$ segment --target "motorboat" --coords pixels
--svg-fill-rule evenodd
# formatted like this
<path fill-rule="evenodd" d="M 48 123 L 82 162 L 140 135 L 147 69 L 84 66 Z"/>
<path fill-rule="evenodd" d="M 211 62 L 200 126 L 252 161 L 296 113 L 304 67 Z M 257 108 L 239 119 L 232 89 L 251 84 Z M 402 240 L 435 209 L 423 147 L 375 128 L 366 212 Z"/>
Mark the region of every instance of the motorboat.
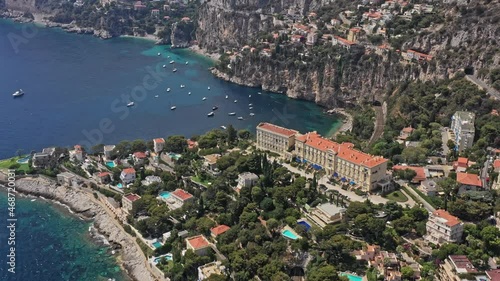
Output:
<path fill-rule="evenodd" d="M 234 103 L 237 103 L 237 100 L 234 100 Z"/>
<path fill-rule="evenodd" d="M 249 105 L 250 107 L 254 105 L 252 104 L 251 102 Z"/>
<path fill-rule="evenodd" d="M 243 120 L 243 117 L 238 117 L 238 120 Z"/>
<path fill-rule="evenodd" d="M 224 130 L 228 129 L 224 126 L 222 126 L 220 127 Z"/>
<path fill-rule="evenodd" d="M 184 88 L 186 86 L 182 84 L 181 86 L 180 84 L 180 88 Z"/>
<path fill-rule="evenodd" d="M 226 95 L 225 98 L 228 99 L 228 95 Z"/>
<path fill-rule="evenodd" d="M 191 92 L 188 92 L 188 95 L 191 95 Z"/>
<path fill-rule="evenodd" d="M 234 112 L 232 112 L 227 114 L 230 116 L 233 116 L 237 113 Z"/>
<path fill-rule="evenodd" d="M 188 65 L 188 61 L 186 61 L 185 64 Z"/>
<path fill-rule="evenodd" d="M 171 109 L 171 110 L 175 110 L 176 108 L 176 106 L 172 106 Z"/>
<path fill-rule="evenodd" d="M 256 115 L 253 113 L 248 114 L 251 116 L 252 116 Z"/>
<path fill-rule="evenodd" d="M 251 98 L 251 95 L 249 95 L 249 98 Z"/>
<path fill-rule="evenodd" d="M 210 90 L 211 89 L 209 85 L 207 89 Z"/>
<path fill-rule="evenodd" d="M 173 60 L 168 63 L 173 64 L 176 62 Z"/>
<path fill-rule="evenodd" d="M 216 110 L 219 108 L 217 106 L 212 106 L 214 107 L 211 109 Z"/>
<path fill-rule="evenodd" d="M 129 102 L 127 105 L 127 107 L 131 107 L 134 106 L 134 102 Z"/>
<path fill-rule="evenodd" d="M 13 97 L 19 97 L 23 95 L 24 95 L 24 91 L 21 89 L 17 90 L 17 91 L 13 93 Z"/>
<path fill-rule="evenodd" d="M 205 97 L 203 97 L 202 100 L 204 101 L 208 98 Z"/>
<path fill-rule="evenodd" d="M 170 92 L 171 89 L 169 88 L 167 88 L 167 92 Z"/>
<path fill-rule="evenodd" d="M 171 71 L 176 72 L 178 70 L 175 68 Z"/>
<path fill-rule="evenodd" d="M 155 95 L 155 98 L 158 98 L 159 96 L 160 95 Z"/>
<path fill-rule="evenodd" d="M 249 110 L 252 110 L 253 108 L 254 107 L 249 107 Z"/>
<path fill-rule="evenodd" d="M 211 112 L 206 115 L 209 117 L 210 117 L 214 116 L 214 112 Z"/>
<path fill-rule="evenodd" d="M 162 53 L 157 53 L 158 56 L 162 55 L 160 54 Z"/>
<path fill-rule="evenodd" d="M 257 93 L 260 95 L 263 93 L 259 92 Z"/>
<path fill-rule="evenodd" d="M 166 68 L 166 65 L 163 65 L 163 68 Z"/>

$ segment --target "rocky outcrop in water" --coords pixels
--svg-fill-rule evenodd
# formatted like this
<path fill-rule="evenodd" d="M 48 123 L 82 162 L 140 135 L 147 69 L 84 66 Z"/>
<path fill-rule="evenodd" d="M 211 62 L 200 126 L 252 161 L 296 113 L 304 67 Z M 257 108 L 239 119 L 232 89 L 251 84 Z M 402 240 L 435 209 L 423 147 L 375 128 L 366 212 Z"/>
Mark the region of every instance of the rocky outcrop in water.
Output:
<path fill-rule="evenodd" d="M 121 255 L 124 268 L 128 271 L 129 275 L 136 280 L 145 281 L 154 281 L 155 279 L 147 269 L 145 263 L 145 258 L 141 250 L 135 246 L 135 244 L 123 230 L 116 225 L 117 222 L 99 205 L 93 202 L 87 193 L 76 189 L 60 186 L 56 186 L 42 178 L 24 178 L 16 181 L 16 188 L 18 192 L 38 196 L 57 201 L 68 206 L 74 212 L 85 217 L 93 220 L 95 226 L 100 232 L 106 236 L 108 241 L 113 244 L 119 244 L 121 249 Z"/>

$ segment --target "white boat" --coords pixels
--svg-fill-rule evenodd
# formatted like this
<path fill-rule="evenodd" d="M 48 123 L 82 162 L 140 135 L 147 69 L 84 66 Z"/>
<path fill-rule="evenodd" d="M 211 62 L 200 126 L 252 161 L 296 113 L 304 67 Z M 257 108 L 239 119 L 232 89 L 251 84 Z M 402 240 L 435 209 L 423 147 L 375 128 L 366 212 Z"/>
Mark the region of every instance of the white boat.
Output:
<path fill-rule="evenodd" d="M 163 68 L 166 68 L 166 65 L 163 65 Z"/>
<path fill-rule="evenodd" d="M 188 61 L 186 61 L 185 64 L 188 65 Z"/>
<path fill-rule="evenodd" d="M 32 199 L 31 202 L 37 201 L 36 200 L 36 199 Z"/>
<path fill-rule="evenodd" d="M 259 92 L 257 93 L 260 95 L 263 93 Z"/>
<path fill-rule="evenodd" d="M 188 95 L 191 95 L 191 92 L 188 92 Z"/>
<path fill-rule="evenodd" d="M 211 89 L 209 85 L 207 89 L 210 90 Z"/>
<path fill-rule="evenodd" d="M 233 116 L 237 113 L 234 112 L 232 112 L 227 114 L 230 116 Z"/>
<path fill-rule="evenodd" d="M 171 110 L 175 110 L 176 108 L 176 106 L 172 106 L 171 109 Z"/>
<path fill-rule="evenodd" d="M 159 56 L 162 54 L 160 53 L 156 54 Z"/>
<path fill-rule="evenodd" d="M 234 100 L 234 103 L 237 103 L 237 100 Z"/>
<path fill-rule="evenodd" d="M 167 88 L 167 92 L 170 92 L 171 89 L 169 88 Z"/>
<path fill-rule="evenodd" d="M 251 116 L 252 116 L 256 115 L 253 113 L 248 114 Z"/>
<path fill-rule="evenodd" d="M 160 95 L 155 95 L 155 98 L 158 98 L 159 96 Z"/>
<path fill-rule="evenodd" d="M 221 126 L 222 129 L 225 130 L 226 130 L 226 127 L 225 126 Z"/>
<path fill-rule="evenodd" d="M 212 106 L 214 107 L 211 109 L 216 110 L 219 108 L 217 106 Z"/>
<path fill-rule="evenodd" d="M 24 95 L 24 91 L 21 89 L 17 90 L 14 94 L 13 92 L 13 97 L 19 97 L 23 95 Z"/>
<path fill-rule="evenodd" d="M 252 110 L 253 108 L 254 107 L 249 107 L 249 110 Z"/>
<path fill-rule="evenodd" d="M 251 104 L 250 102 L 249 106 L 253 106 L 252 102 Z"/>
<path fill-rule="evenodd" d="M 88 229 L 89 233 L 91 230 L 91 225 Z"/>
<path fill-rule="evenodd" d="M 173 60 L 168 63 L 173 64 L 176 62 Z"/>
<path fill-rule="evenodd" d="M 243 120 L 243 117 L 238 117 L 238 120 Z"/>
<path fill-rule="evenodd" d="M 175 68 L 171 71 L 176 72 L 178 70 Z"/>
<path fill-rule="evenodd" d="M 186 86 L 182 84 L 181 86 L 180 84 L 180 88 L 184 88 Z"/>
<path fill-rule="evenodd" d="M 228 99 L 228 95 L 226 95 L 225 98 Z"/>
<path fill-rule="evenodd" d="M 134 106 L 134 102 L 129 102 L 127 105 L 127 107 L 129 107 Z"/>
<path fill-rule="evenodd" d="M 167 56 L 167 58 L 170 58 L 170 56 Z"/>
<path fill-rule="evenodd" d="M 202 99 L 203 101 L 207 99 L 208 98 L 204 97 Z"/>
<path fill-rule="evenodd" d="M 251 95 L 249 95 L 249 98 L 251 98 Z"/>
<path fill-rule="evenodd" d="M 214 112 L 211 112 L 206 115 L 209 117 L 210 117 L 214 116 Z"/>

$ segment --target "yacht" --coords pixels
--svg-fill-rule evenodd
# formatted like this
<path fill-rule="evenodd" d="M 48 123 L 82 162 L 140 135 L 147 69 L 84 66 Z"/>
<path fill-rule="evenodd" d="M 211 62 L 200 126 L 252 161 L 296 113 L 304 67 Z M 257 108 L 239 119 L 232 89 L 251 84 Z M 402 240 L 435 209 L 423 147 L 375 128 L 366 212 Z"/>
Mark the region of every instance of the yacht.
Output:
<path fill-rule="evenodd" d="M 167 92 L 170 92 L 171 89 L 169 88 L 167 88 Z"/>
<path fill-rule="evenodd" d="M 32 199 L 31 202 L 37 201 L 36 200 L 36 199 Z"/>
<path fill-rule="evenodd" d="M 214 116 L 214 112 L 211 112 L 206 115 L 209 117 L 210 117 Z"/>
<path fill-rule="evenodd" d="M 176 62 L 173 60 L 168 63 L 173 64 Z"/>
<path fill-rule="evenodd" d="M 175 68 L 171 71 L 176 72 L 178 70 Z"/>
<path fill-rule="evenodd" d="M 234 112 L 232 112 L 227 114 L 230 116 L 233 116 L 237 113 Z"/>
<path fill-rule="evenodd" d="M 191 95 L 191 92 L 188 92 L 188 95 Z"/>
<path fill-rule="evenodd" d="M 210 90 L 211 89 L 209 85 L 207 89 Z"/>
<path fill-rule="evenodd" d="M 155 95 L 155 98 L 158 98 L 159 96 L 160 95 Z"/>
<path fill-rule="evenodd" d="M 226 95 L 225 98 L 228 99 L 228 95 Z"/>
<path fill-rule="evenodd" d="M 134 106 L 134 102 L 129 102 L 127 105 L 127 107 L 131 107 Z"/>
<path fill-rule="evenodd" d="M 251 95 L 249 95 L 249 98 L 251 98 Z"/>
<path fill-rule="evenodd" d="M 254 107 L 249 107 L 249 110 L 252 110 L 253 108 Z"/>
<path fill-rule="evenodd" d="M 160 53 L 156 54 L 159 56 L 162 54 Z"/>
<path fill-rule="evenodd" d="M 253 113 L 248 114 L 251 116 L 252 116 L 256 115 Z"/>
<path fill-rule="evenodd" d="M 166 68 L 166 65 L 163 65 L 163 68 Z"/>
<path fill-rule="evenodd" d="M 225 130 L 226 130 L 226 127 L 225 126 L 221 126 L 222 129 Z"/>
<path fill-rule="evenodd" d="M 260 95 L 263 93 L 259 92 L 257 93 Z"/>
<path fill-rule="evenodd" d="M 186 86 L 182 84 L 181 86 L 180 84 L 180 88 L 184 88 Z"/>
<path fill-rule="evenodd" d="M 216 110 L 219 108 L 217 106 L 212 106 L 214 107 L 211 109 Z"/>
<path fill-rule="evenodd" d="M 171 109 L 171 110 L 175 110 L 176 108 L 176 106 L 172 106 Z"/>
<path fill-rule="evenodd" d="M 250 102 L 249 107 L 253 106 L 252 102 L 251 104 Z"/>
<path fill-rule="evenodd" d="M 13 92 L 13 97 L 19 97 L 23 95 L 24 95 L 24 91 L 21 89 L 17 90 L 14 94 Z"/>
<path fill-rule="evenodd" d="M 185 64 L 188 65 L 188 61 L 186 61 Z"/>
<path fill-rule="evenodd" d="M 237 100 L 234 100 L 234 103 L 237 103 Z"/>
<path fill-rule="evenodd" d="M 204 101 L 208 98 L 205 97 L 203 97 L 202 100 Z"/>
<path fill-rule="evenodd" d="M 238 120 L 243 120 L 243 117 L 238 117 Z"/>

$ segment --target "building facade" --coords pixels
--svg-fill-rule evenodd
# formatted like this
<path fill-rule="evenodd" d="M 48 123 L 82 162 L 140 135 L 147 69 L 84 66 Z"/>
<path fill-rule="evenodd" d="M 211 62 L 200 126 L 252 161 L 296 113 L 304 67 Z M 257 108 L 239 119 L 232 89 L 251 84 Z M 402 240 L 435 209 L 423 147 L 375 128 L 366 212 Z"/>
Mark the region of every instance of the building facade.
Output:
<path fill-rule="evenodd" d="M 130 213 L 133 207 L 134 202 L 140 199 L 142 197 L 138 195 L 133 193 L 129 193 L 122 197 L 122 208 L 128 213 Z"/>
<path fill-rule="evenodd" d="M 462 236 L 464 228 L 464 224 L 456 217 L 452 215 L 448 212 L 444 210 L 440 209 L 435 211 L 431 213 L 426 224 L 426 228 L 427 232 L 423 239 L 434 244 L 439 245 L 445 243 L 457 243 L 461 241 Z"/>
<path fill-rule="evenodd" d="M 158 153 L 162 151 L 164 147 L 165 143 L 165 140 L 162 138 L 157 138 L 153 140 L 153 144 L 155 153 Z"/>
<path fill-rule="evenodd" d="M 120 177 L 121 181 L 125 184 L 133 183 L 135 181 L 136 177 L 136 172 L 134 168 L 126 168 L 121 172 Z"/>
<path fill-rule="evenodd" d="M 253 186 L 258 182 L 259 178 L 256 174 L 247 172 L 243 173 L 238 175 L 238 188 L 251 187 Z"/>
<path fill-rule="evenodd" d="M 257 148 L 263 150 L 268 150 L 279 154 L 284 156 L 294 148 L 295 142 L 295 136 L 300 132 L 282 127 L 273 124 L 267 123 L 260 123 L 257 127 Z"/>
<path fill-rule="evenodd" d="M 457 111 L 452 117 L 451 128 L 450 126 L 452 132 L 454 136 L 454 140 L 456 145 L 455 150 L 460 152 L 467 148 L 472 147 L 474 139 L 475 131 L 474 123 L 475 121 L 475 114 L 471 112 Z"/>

